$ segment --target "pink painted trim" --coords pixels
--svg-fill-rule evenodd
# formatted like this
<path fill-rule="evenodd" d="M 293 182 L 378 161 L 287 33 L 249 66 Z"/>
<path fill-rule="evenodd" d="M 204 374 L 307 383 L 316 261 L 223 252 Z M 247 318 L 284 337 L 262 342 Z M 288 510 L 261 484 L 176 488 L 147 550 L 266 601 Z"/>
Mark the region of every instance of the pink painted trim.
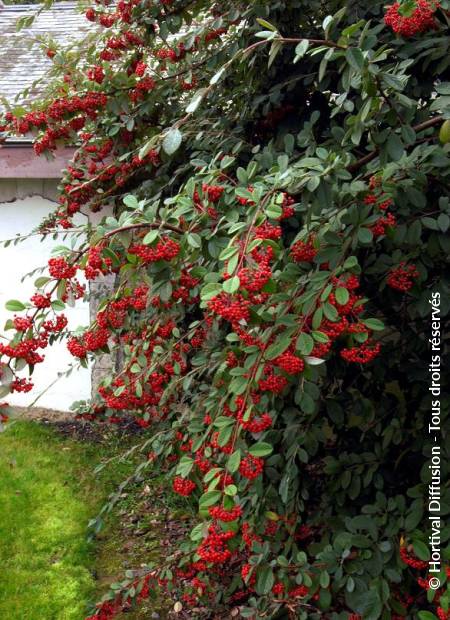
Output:
<path fill-rule="evenodd" d="M 55 158 L 49 162 L 44 156 L 37 157 L 34 152 L 31 146 L 19 146 L 15 147 L 0 147 L 0 178 L 4 179 L 9 178 L 14 178 L 25 179 L 29 178 L 52 179 L 57 179 L 61 178 L 61 171 L 65 168 L 75 152 L 75 148 L 64 148 L 58 149 L 55 153 Z"/>

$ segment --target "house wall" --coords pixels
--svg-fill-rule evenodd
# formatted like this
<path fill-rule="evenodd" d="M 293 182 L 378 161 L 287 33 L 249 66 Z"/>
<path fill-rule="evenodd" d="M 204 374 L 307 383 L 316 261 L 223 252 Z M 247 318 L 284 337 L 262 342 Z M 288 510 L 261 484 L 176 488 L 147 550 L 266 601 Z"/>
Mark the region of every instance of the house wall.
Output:
<path fill-rule="evenodd" d="M 54 409 L 68 410 L 74 400 L 86 399 L 90 397 L 91 389 L 91 373 L 88 369 L 74 370 L 70 376 L 61 378 L 53 385 L 50 384 L 57 378 L 59 372 L 65 372 L 75 360 L 68 352 L 64 343 L 45 349 L 45 362 L 37 365 L 33 377 L 35 390 L 27 394 L 15 394 L 8 398 L 9 403 L 24 406 L 30 405 L 39 393 L 46 391 L 35 405 Z M 56 195 L 56 181 L 37 179 L 0 179 L 0 240 L 12 238 L 18 233 L 23 234 L 35 228 L 54 207 L 53 199 Z M 33 283 L 38 274 L 21 282 L 21 278 L 28 272 L 39 266 L 45 266 L 52 250 L 59 242 L 49 238 L 42 242 L 39 236 L 35 236 L 17 245 L 10 245 L 7 249 L 0 244 L 0 336 L 5 334 L 3 328 L 7 318 L 12 318 L 13 314 L 5 310 L 5 302 L 10 299 L 28 300 L 33 292 Z M 74 328 L 80 325 L 87 325 L 89 321 L 89 304 L 78 302 L 75 308 L 66 308 L 70 327 Z"/>

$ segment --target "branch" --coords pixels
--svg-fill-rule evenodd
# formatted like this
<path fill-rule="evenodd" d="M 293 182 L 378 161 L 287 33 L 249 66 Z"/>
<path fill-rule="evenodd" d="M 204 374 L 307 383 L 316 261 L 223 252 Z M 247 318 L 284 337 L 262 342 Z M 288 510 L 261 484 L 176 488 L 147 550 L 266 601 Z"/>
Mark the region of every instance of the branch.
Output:
<path fill-rule="evenodd" d="M 176 226 L 159 222 L 157 223 L 140 223 L 128 225 L 115 229 L 109 232 L 102 237 L 103 239 L 107 239 L 113 236 L 122 232 L 130 230 L 143 228 L 156 229 L 163 229 L 178 233 L 179 234 L 183 234 L 186 232 L 184 230 Z"/>
<path fill-rule="evenodd" d="M 284 43 L 298 43 L 307 40 L 311 44 L 315 45 L 324 46 L 337 49 L 346 50 L 349 48 L 339 44 L 331 40 L 327 39 L 316 39 L 303 37 L 299 38 L 279 37 L 273 39 L 268 39 L 269 42 L 274 41 L 280 41 Z"/>
<path fill-rule="evenodd" d="M 362 167 L 370 162 L 376 158 L 379 154 L 380 148 L 375 149 L 375 150 L 347 166 L 347 170 L 352 173 L 358 171 Z M 415 132 L 418 133 L 434 126 L 440 123 L 443 119 L 442 115 L 440 115 L 429 119 L 412 127 Z M 417 140 L 413 143 L 415 144 L 420 141 Z"/>

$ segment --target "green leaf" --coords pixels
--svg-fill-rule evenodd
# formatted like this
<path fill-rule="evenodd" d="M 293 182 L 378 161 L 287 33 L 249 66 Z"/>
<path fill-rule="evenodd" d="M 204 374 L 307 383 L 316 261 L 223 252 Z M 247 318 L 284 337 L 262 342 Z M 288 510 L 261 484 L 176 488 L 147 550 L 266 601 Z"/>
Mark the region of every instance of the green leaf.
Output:
<path fill-rule="evenodd" d="M 304 359 L 307 364 L 311 366 L 315 366 L 323 364 L 325 360 L 323 360 L 323 359 L 311 356 L 305 356 L 305 358 Z"/>
<path fill-rule="evenodd" d="M 215 73 L 213 77 L 210 80 L 210 84 L 213 85 L 217 83 L 221 78 L 225 72 L 226 68 L 225 67 L 221 67 L 221 69 Z"/>
<path fill-rule="evenodd" d="M 335 307 L 331 304 L 327 302 L 323 305 L 323 307 L 324 313 L 327 319 L 328 319 L 333 322 L 338 320 L 339 316 L 337 311 Z"/>
<path fill-rule="evenodd" d="M 361 72 L 364 67 L 365 61 L 364 56 L 362 52 L 359 48 L 354 48 L 352 47 L 347 49 L 346 54 L 346 60 L 355 71 Z"/>
<path fill-rule="evenodd" d="M 9 386 L 12 382 L 14 379 L 14 374 L 12 370 L 6 365 L 2 365 L 1 368 L 0 381 L 1 385 L 5 386 Z"/>
<path fill-rule="evenodd" d="M 231 497 L 233 497 L 237 494 L 238 490 L 236 486 L 237 485 L 230 484 L 225 487 L 224 492 L 227 495 Z"/>
<path fill-rule="evenodd" d="M 230 473 L 235 473 L 239 468 L 240 463 L 241 459 L 241 451 L 242 450 L 238 449 L 232 454 L 231 454 L 228 460 L 227 464 L 227 468 Z"/>
<path fill-rule="evenodd" d="M 50 277 L 42 276 L 35 280 L 34 285 L 37 288 L 41 288 L 50 281 L 51 281 L 51 278 Z"/>
<path fill-rule="evenodd" d="M 439 94 L 444 95 L 450 95 L 450 82 L 442 82 L 439 84 L 435 85 L 435 89 Z"/>
<path fill-rule="evenodd" d="M 320 579 L 319 582 L 321 587 L 325 589 L 326 588 L 327 588 L 330 582 L 330 577 L 328 572 L 324 571 L 322 571 L 320 575 Z"/>
<path fill-rule="evenodd" d="M 275 38 L 276 38 L 276 33 L 273 31 L 269 30 L 265 30 L 263 31 L 259 31 L 255 33 L 255 37 L 267 40 L 271 40 Z"/>
<path fill-rule="evenodd" d="M 243 377 L 235 377 L 231 383 L 229 389 L 232 394 L 237 394 L 239 397 L 239 394 L 243 394 L 247 388 L 247 381 L 248 380 Z"/>
<path fill-rule="evenodd" d="M 65 280 L 60 280 L 58 284 L 56 294 L 57 292 L 57 299 L 61 301 L 65 296 L 67 292 L 67 284 Z"/>
<path fill-rule="evenodd" d="M 131 209 L 135 210 L 139 208 L 139 203 L 136 197 L 132 195 L 128 195 L 124 197 L 123 201 L 125 205 Z"/>
<path fill-rule="evenodd" d="M 234 272 L 238 265 L 239 261 L 239 253 L 237 252 L 229 259 L 227 268 L 228 272 L 230 275 Z"/>
<path fill-rule="evenodd" d="M 326 343 L 330 340 L 329 339 L 328 335 L 322 332 L 318 331 L 314 331 L 312 332 L 311 333 L 312 337 L 318 342 L 322 343 Z"/>
<path fill-rule="evenodd" d="M 236 255 L 239 251 L 238 248 L 234 247 L 227 247 L 220 253 L 219 258 L 220 260 L 225 261 L 229 260 L 232 256 Z"/>
<path fill-rule="evenodd" d="M 271 567 L 267 566 L 258 569 L 257 579 L 256 586 L 256 590 L 258 594 L 263 595 L 268 594 L 271 590 L 274 584 L 274 576 Z"/>
<path fill-rule="evenodd" d="M 275 341 L 273 344 L 268 347 L 265 353 L 266 360 L 271 360 L 277 357 L 281 354 L 288 349 L 291 343 L 291 338 L 284 336 Z"/>
<path fill-rule="evenodd" d="M 258 442 L 249 448 L 249 453 L 254 456 L 260 457 L 270 455 L 273 451 L 273 446 L 270 444 L 263 442 Z"/>
<path fill-rule="evenodd" d="M 166 134 L 163 140 L 162 146 L 167 155 L 171 155 L 175 153 L 179 148 L 182 142 L 183 137 L 181 131 L 177 128 L 173 128 Z"/>
<path fill-rule="evenodd" d="M 26 309 L 26 306 L 21 302 L 17 300 L 10 300 L 6 302 L 5 307 L 8 310 L 12 312 L 18 312 L 22 311 Z"/>
<path fill-rule="evenodd" d="M 274 61 L 276 57 L 283 47 L 283 44 L 279 41 L 276 40 L 272 43 L 269 54 L 268 67 L 270 68 Z"/>
<path fill-rule="evenodd" d="M 412 542 L 412 543 L 415 555 L 421 560 L 424 561 L 428 561 L 430 558 L 430 552 L 429 548 L 424 542 L 417 540 L 416 540 Z"/>
<path fill-rule="evenodd" d="M 190 114 L 195 112 L 199 106 L 203 98 L 205 93 L 205 89 L 200 89 L 194 96 L 189 104 L 186 108 L 186 112 Z"/>
<path fill-rule="evenodd" d="M 282 214 L 282 209 L 279 205 L 273 204 L 272 204 L 268 206 L 266 210 L 266 214 L 269 218 L 274 219 L 278 219 Z"/>
<path fill-rule="evenodd" d="M 228 293 L 231 294 L 235 293 L 239 289 L 240 285 L 240 280 L 238 276 L 232 276 L 234 277 L 230 278 L 223 283 L 223 290 Z"/>
<path fill-rule="evenodd" d="M 347 289 L 343 287 L 338 287 L 335 292 L 336 302 L 337 300 L 338 304 L 343 305 L 347 304 L 349 300 L 349 293 Z"/>
<path fill-rule="evenodd" d="M 374 331 L 379 331 L 383 330 L 385 326 L 383 322 L 377 319 L 373 318 L 369 319 L 366 319 L 362 321 L 365 326 Z"/>
<path fill-rule="evenodd" d="M 62 310 L 64 310 L 66 307 L 65 303 L 60 300 L 55 300 L 51 302 L 51 306 L 53 310 L 57 311 Z"/>
<path fill-rule="evenodd" d="M 332 284 L 328 284 L 324 289 L 320 297 L 320 301 L 323 302 L 327 300 L 333 289 L 333 288 Z"/>
<path fill-rule="evenodd" d="M 431 612 L 427 611 L 419 611 L 418 614 L 418 619 L 421 620 L 438 620 L 437 616 Z"/>
<path fill-rule="evenodd" d="M 259 24 L 265 28 L 274 32 L 277 32 L 277 28 L 269 22 L 262 18 L 257 18 L 256 20 Z"/>
<path fill-rule="evenodd" d="M 227 426 L 233 426 L 235 422 L 233 417 L 223 416 L 219 416 L 214 420 L 213 425 L 218 428 L 223 428 Z"/>
<path fill-rule="evenodd" d="M 144 144 L 139 151 L 138 155 L 140 159 L 144 159 L 151 149 L 152 149 L 156 146 L 157 142 L 156 136 L 154 136 Z"/>
<path fill-rule="evenodd" d="M 180 461 L 177 467 L 177 474 L 181 475 L 184 479 L 188 476 L 192 469 L 194 464 L 194 462 L 192 458 L 185 455 L 180 459 Z"/>
<path fill-rule="evenodd" d="M 7 385 L 4 385 L 0 386 L 0 398 L 3 398 L 7 396 L 10 392 L 10 387 Z"/>
<path fill-rule="evenodd" d="M 187 241 L 190 246 L 197 249 L 197 248 L 201 248 L 202 244 L 201 237 L 196 233 L 191 233 L 187 234 Z"/>
<path fill-rule="evenodd" d="M 220 430 L 217 438 L 217 442 L 220 447 L 222 447 L 226 445 L 230 440 L 233 432 L 233 428 L 234 427 L 230 426 L 229 427 L 225 427 Z"/>
<path fill-rule="evenodd" d="M 208 283 L 202 288 L 201 293 L 201 299 L 207 301 L 211 299 L 217 295 L 222 291 L 222 287 L 220 284 L 216 283 Z"/>
<path fill-rule="evenodd" d="M 449 229 L 450 223 L 450 217 L 446 214 L 440 214 L 437 219 L 437 223 L 440 230 L 444 233 Z"/>
<path fill-rule="evenodd" d="M 208 491 L 201 496 L 199 502 L 200 509 L 209 507 L 217 503 L 221 499 L 222 495 L 221 491 Z"/>
<path fill-rule="evenodd" d="M 315 310 L 312 320 L 312 325 L 313 329 L 315 329 L 319 328 L 322 322 L 323 316 L 323 310 L 322 305 Z"/>
<path fill-rule="evenodd" d="M 142 242 L 144 245 L 148 245 L 152 243 L 160 234 L 160 230 L 155 229 L 148 232 L 145 236 Z"/>
<path fill-rule="evenodd" d="M 403 143 L 398 135 L 394 133 L 391 133 L 387 141 L 386 145 L 388 154 L 393 161 L 397 161 L 403 156 L 404 152 L 404 147 Z"/>
<path fill-rule="evenodd" d="M 303 355 L 309 355 L 313 349 L 315 344 L 313 338 L 309 334 L 301 333 L 297 340 L 296 346 L 298 351 Z"/>
<path fill-rule="evenodd" d="M 221 472 L 222 471 L 221 468 L 212 468 L 212 469 L 208 471 L 204 477 L 205 484 L 217 477 L 217 474 Z"/>
<path fill-rule="evenodd" d="M 352 608 L 364 618 L 364 620 L 377 620 L 380 618 L 382 611 L 382 603 L 378 592 L 374 589 L 370 589 L 369 591 L 351 595 L 348 599 L 352 601 Z"/>
<path fill-rule="evenodd" d="M 294 64 L 298 62 L 306 53 L 309 47 L 309 41 L 306 39 L 304 39 L 296 46 L 295 51 Z"/>
<path fill-rule="evenodd" d="M 358 239 L 360 243 L 366 245 L 371 243 L 373 239 L 373 235 L 372 231 L 367 228 L 360 228 L 358 231 Z"/>
<path fill-rule="evenodd" d="M 358 261 L 356 257 L 354 256 L 349 256 L 351 257 L 347 258 L 344 264 L 344 269 L 351 269 L 357 266 L 358 265 Z"/>

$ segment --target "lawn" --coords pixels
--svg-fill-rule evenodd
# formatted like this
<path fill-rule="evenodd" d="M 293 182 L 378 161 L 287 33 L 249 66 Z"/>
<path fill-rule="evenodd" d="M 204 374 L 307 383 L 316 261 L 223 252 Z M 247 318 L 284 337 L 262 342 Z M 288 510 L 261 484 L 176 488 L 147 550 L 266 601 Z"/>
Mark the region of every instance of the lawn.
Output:
<path fill-rule="evenodd" d="M 81 620 L 85 617 L 86 605 L 96 597 L 96 581 L 92 570 L 96 562 L 94 545 L 86 540 L 87 521 L 96 514 L 111 487 L 108 470 L 98 480 L 93 472 L 106 448 L 90 442 L 82 442 L 65 438 L 36 422 L 13 422 L 0 437 L 0 502 L 1 510 L 0 533 L 0 619 L 5 620 Z"/>

